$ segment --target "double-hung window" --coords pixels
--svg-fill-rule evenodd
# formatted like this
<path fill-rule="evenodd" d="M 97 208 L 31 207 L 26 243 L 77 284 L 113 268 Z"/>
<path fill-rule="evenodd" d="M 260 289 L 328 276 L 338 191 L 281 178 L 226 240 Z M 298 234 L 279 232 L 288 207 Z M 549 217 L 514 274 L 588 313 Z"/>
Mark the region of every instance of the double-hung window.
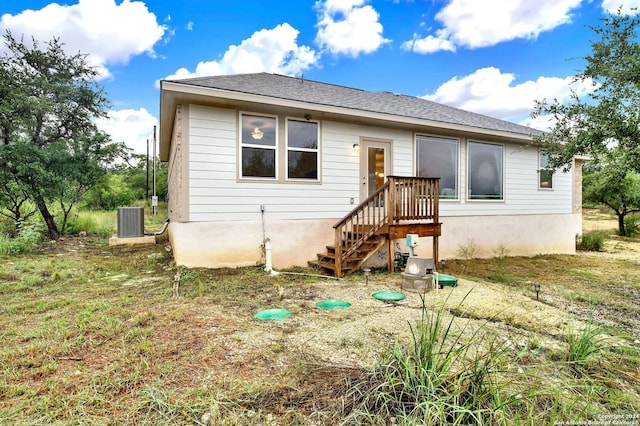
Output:
<path fill-rule="evenodd" d="M 276 117 L 245 114 L 241 114 L 241 178 L 250 178 L 277 179 L 277 122 Z"/>
<path fill-rule="evenodd" d="M 503 188 L 504 186 L 503 175 L 503 168 L 504 146 L 499 144 L 484 143 L 468 141 L 468 198 L 471 200 L 504 200 Z"/>
<path fill-rule="evenodd" d="M 549 167 L 549 160 L 547 155 L 540 151 L 539 154 L 539 170 L 538 168 L 539 176 L 539 189 L 553 189 L 553 174 L 554 170 Z"/>
<path fill-rule="evenodd" d="M 287 179 L 296 180 L 318 180 L 319 163 L 318 146 L 318 123 L 313 121 L 307 121 L 287 119 L 286 132 L 286 159 L 287 165 L 286 172 Z"/>
<path fill-rule="evenodd" d="M 422 177 L 436 177 L 440 178 L 440 199 L 458 199 L 458 169 L 459 141 L 456 139 L 422 135 L 416 135 L 416 141 L 417 163 L 417 176 Z"/>

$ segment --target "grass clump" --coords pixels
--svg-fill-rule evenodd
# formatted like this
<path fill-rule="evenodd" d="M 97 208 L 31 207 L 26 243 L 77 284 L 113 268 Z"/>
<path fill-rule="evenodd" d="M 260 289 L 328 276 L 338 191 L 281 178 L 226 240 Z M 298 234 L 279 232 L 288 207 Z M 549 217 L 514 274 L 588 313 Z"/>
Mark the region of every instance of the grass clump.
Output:
<path fill-rule="evenodd" d="M 395 418 L 399 424 L 491 424 L 509 402 L 500 395 L 501 386 L 496 379 L 507 346 L 495 339 L 486 340 L 480 332 L 482 328 L 476 329 L 470 338 L 464 338 L 467 327 L 458 330 L 453 318 L 445 320 L 442 307 L 432 313 L 427 310 L 423 297 L 421 319 L 415 327 L 411 326 L 412 344 L 407 348 L 397 344 L 385 354 L 377 367 L 365 378 L 351 387 L 347 393 L 346 399 L 352 403 L 344 406 L 352 410 L 345 416 L 346 423 L 386 424 L 389 418 Z"/>
<path fill-rule="evenodd" d="M 568 343 L 566 358 L 569 365 L 575 369 L 582 369 L 590 359 L 603 349 L 607 340 L 607 336 L 604 336 L 599 328 L 595 326 L 590 320 L 581 331 L 576 330 L 572 324 L 569 324 L 566 334 L 567 345 Z"/>
<path fill-rule="evenodd" d="M 589 251 L 602 251 L 608 234 L 604 231 L 595 230 L 597 231 L 593 231 L 587 232 L 582 235 L 577 236 L 576 247 L 578 250 Z"/>

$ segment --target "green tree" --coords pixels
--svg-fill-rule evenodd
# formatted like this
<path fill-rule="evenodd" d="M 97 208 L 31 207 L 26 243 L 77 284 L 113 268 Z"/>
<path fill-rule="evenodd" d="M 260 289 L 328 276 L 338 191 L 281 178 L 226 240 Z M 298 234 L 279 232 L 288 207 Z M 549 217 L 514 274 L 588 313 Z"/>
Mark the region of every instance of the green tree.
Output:
<path fill-rule="evenodd" d="M 29 44 L 15 38 L 8 30 L 4 37 L 9 52 L 0 58 L 0 167 L 5 175 L 10 175 L 17 186 L 11 190 L 26 194 L 31 198 L 46 224 L 49 238 L 57 239 L 64 228 L 71 208 L 82 196 L 106 171 L 109 164 L 124 151 L 123 144 L 112 143 L 107 135 L 97 130 L 93 120 L 106 114 L 108 103 L 102 89 L 96 82 L 97 70 L 87 64 L 86 56 L 80 53 L 69 55 L 63 50 L 63 44 L 55 37 L 42 50 L 35 39 Z M 53 208 L 60 208 L 63 215 L 60 228 L 52 212 Z"/>
<path fill-rule="evenodd" d="M 110 173 L 89 191 L 83 199 L 87 207 L 96 210 L 113 210 L 119 207 L 129 206 L 136 198 L 136 197 L 125 175 L 116 173 Z"/>
<path fill-rule="evenodd" d="M 14 224 L 14 229 L 12 233 L 15 237 L 20 231 L 20 224 L 31 217 L 37 212 L 30 200 L 29 196 L 24 192 L 11 174 L 7 173 L 5 169 L 0 169 L 0 215 L 12 220 Z"/>
<path fill-rule="evenodd" d="M 618 234 L 622 236 L 631 234 L 626 228 L 625 217 L 632 213 L 640 212 L 640 174 L 632 171 L 625 171 L 608 166 L 601 169 L 586 168 L 584 176 L 583 187 L 583 201 L 599 203 L 608 207 L 614 211 L 617 217 L 618 223 Z"/>
<path fill-rule="evenodd" d="M 625 235 L 624 216 L 638 209 L 637 195 L 628 191 L 637 191 L 637 186 L 630 184 L 637 178 L 636 173 L 640 171 L 640 45 L 638 41 L 638 26 L 640 21 L 637 17 L 623 14 L 619 11 L 616 15 L 609 15 L 602 19 L 602 26 L 590 28 L 598 39 L 591 42 L 592 54 L 585 57 L 585 69 L 575 77 L 575 81 L 590 84 L 592 89 L 588 94 L 582 96 L 574 90 L 568 103 L 538 101 L 532 117 L 550 115 L 555 123 L 551 130 L 535 138 L 535 143 L 543 147 L 551 167 L 569 169 L 575 156 L 589 156 L 593 169 L 589 182 L 594 188 L 587 187 L 585 194 L 613 209 L 619 220 L 619 235 Z"/>

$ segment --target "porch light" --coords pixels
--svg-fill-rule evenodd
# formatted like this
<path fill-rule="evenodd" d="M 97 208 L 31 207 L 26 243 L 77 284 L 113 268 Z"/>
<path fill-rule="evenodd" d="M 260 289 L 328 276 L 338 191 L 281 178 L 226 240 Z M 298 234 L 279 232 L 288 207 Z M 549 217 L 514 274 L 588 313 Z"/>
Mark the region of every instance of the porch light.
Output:
<path fill-rule="evenodd" d="M 251 134 L 252 138 L 258 140 L 262 139 L 262 138 L 264 134 L 258 127 L 255 127 L 255 128 Z"/>
<path fill-rule="evenodd" d="M 354 145 L 353 143 L 353 147 L 352 145 L 354 151 L 357 152 L 359 151 L 360 147 L 361 146 L 357 143 L 355 143 Z"/>

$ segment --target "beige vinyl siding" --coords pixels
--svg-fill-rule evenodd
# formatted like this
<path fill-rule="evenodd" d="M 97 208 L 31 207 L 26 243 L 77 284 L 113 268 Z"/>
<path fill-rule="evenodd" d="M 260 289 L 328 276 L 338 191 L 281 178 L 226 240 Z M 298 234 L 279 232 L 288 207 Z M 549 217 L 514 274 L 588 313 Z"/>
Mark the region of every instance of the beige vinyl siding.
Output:
<path fill-rule="evenodd" d="M 265 205 L 265 216 L 268 220 L 325 219 L 341 218 L 356 205 L 350 205 L 350 197 L 358 203 L 358 154 L 354 152 L 352 146 L 359 141 L 359 130 L 329 122 L 321 122 L 320 127 L 321 134 L 319 151 L 321 158 L 320 182 L 299 182 L 239 180 L 237 172 L 238 162 L 237 133 L 238 111 L 191 105 L 190 112 L 190 174 L 189 203 L 190 221 L 240 221 L 261 219 L 260 205 Z M 281 133 L 279 137 L 279 143 L 283 142 Z"/>
<path fill-rule="evenodd" d="M 238 110 L 190 105 L 188 129 L 189 221 L 195 222 L 216 221 L 261 221 L 260 205 L 265 205 L 265 220 L 341 219 L 358 204 L 360 187 L 359 154 L 353 150 L 353 145 L 362 143 L 362 139 L 391 141 L 392 145 L 392 175 L 415 176 L 414 132 L 410 131 L 320 120 L 320 167 L 319 182 L 301 182 L 242 180 L 238 179 Z M 572 214 L 572 173 L 555 172 L 553 190 L 538 190 L 538 149 L 515 144 L 504 144 L 504 200 L 496 201 L 466 200 L 467 139 L 461 136 L 459 176 L 460 200 L 442 200 L 440 204 L 440 216 L 483 216 Z M 284 129 L 280 126 L 280 151 L 284 146 Z M 355 204 L 349 204 L 352 197 Z"/>
<path fill-rule="evenodd" d="M 525 215 L 572 214 L 572 172 L 564 173 L 560 170 L 554 174 L 554 190 L 539 190 L 538 185 L 538 148 L 512 144 L 505 144 L 504 163 L 504 200 L 466 200 L 467 171 L 466 150 L 466 142 L 464 138 L 461 144 L 460 177 L 461 201 L 440 201 L 440 216 L 474 216 L 497 215 Z"/>

